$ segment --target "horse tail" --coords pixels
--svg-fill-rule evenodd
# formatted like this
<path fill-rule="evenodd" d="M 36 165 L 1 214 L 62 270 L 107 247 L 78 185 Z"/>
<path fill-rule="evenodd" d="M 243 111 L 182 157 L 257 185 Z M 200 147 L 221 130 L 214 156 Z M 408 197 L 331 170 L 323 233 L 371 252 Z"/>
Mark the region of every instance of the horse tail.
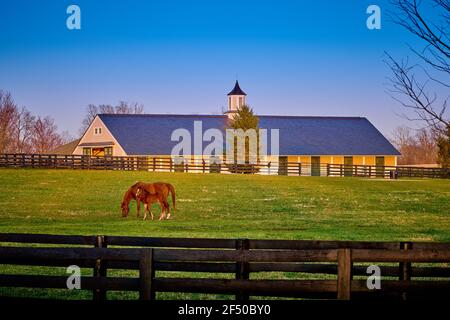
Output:
<path fill-rule="evenodd" d="M 167 184 L 168 189 L 169 187 L 169 192 L 170 192 L 172 196 L 173 209 L 175 212 L 176 208 L 176 198 L 175 189 L 171 184 Z"/>

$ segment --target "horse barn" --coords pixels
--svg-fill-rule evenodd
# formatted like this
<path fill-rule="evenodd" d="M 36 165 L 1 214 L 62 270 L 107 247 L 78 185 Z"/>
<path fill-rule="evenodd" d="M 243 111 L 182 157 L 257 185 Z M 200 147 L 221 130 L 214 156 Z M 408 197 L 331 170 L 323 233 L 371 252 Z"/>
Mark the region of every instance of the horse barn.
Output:
<path fill-rule="evenodd" d="M 275 157 L 269 154 L 260 158 L 260 162 L 270 162 L 272 169 L 261 173 L 275 174 L 290 163 L 304 164 L 303 174 L 312 175 L 325 175 L 325 165 L 362 166 L 371 166 L 380 167 L 397 165 L 397 158 L 400 154 L 388 140 L 364 117 L 293 116 L 257 115 L 259 119 L 259 128 L 279 130 L 279 155 Z M 240 106 L 246 104 L 246 93 L 240 89 L 238 81 L 228 96 L 228 110 L 222 115 L 149 114 L 130 115 L 118 114 L 98 114 L 89 127 L 73 149 L 73 155 L 153 157 L 160 161 L 171 160 L 172 148 L 180 141 L 171 141 L 171 136 L 175 129 L 185 128 L 194 138 L 194 121 L 201 121 L 203 132 L 213 127 L 224 132 L 228 123 Z M 189 160 L 202 160 L 209 164 L 212 159 L 204 159 L 200 153 L 188 156 Z M 202 151 L 211 142 L 203 142 Z"/>

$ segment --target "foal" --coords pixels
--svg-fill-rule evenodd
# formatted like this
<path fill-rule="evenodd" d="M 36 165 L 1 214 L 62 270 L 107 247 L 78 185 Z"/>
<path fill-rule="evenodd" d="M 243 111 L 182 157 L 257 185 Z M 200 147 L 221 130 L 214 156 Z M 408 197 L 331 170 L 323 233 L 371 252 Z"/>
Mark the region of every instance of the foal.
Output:
<path fill-rule="evenodd" d="M 151 211 L 151 207 L 152 203 L 158 202 L 161 208 L 161 214 L 159 220 L 168 219 L 170 218 L 170 208 L 165 196 L 158 193 L 151 193 L 147 191 L 143 186 L 138 186 L 136 193 L 136 200 L 144 203 L 145 210 L 143 219 L 146 220 L 147 216 L 147 212 L 149 212 L 153 221 L 154 216 Z M 166 219 L 166 213 L 169 214 Z"/>

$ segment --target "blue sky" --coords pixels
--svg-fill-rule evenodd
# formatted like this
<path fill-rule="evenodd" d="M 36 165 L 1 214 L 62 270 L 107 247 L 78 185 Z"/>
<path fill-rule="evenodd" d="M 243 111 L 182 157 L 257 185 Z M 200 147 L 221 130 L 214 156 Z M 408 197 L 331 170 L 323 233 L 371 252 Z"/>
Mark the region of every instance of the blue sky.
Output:
<path fill-rule="evenodd" d="M 10 91 L 18 104 L 24 105 L 38 115 L 49 115 L 55 118 L 60 130 L 68 130 L 71 134 L 77 135 L 87 104 L 116 103 L 121 100 L 143 103 L 147 113 L 219 113 L 226 104 L 226 93 L 231 90 L 237 75 L 242 88 L 248 95 L 248 103 L 260 114 L 365 116 L 387 136 L 394 128 L 408 122 L 397 115 L 403 110 L 386 92 L 389 70 L 383 62 L 383 54 L 385 50 L 397 57 L 410 55 L 407 45 L 418 45 L 417 41 L 406 32 L 388 21 L 386 1 L 345 0 L 341 1 L 265 1 L 205 0 L 139 1 L 59 0 L 49 1 L 16 0 L 0 2 L 0 89 Z M 366 8 L 371 4 L 378 4 L 382 10 L 382 30 L 370 30 L 366 28 Z M 71 4 L 77 4 L 81 9 L 81 30 L 67 30 L 66 25 L 66 8 Z"/>

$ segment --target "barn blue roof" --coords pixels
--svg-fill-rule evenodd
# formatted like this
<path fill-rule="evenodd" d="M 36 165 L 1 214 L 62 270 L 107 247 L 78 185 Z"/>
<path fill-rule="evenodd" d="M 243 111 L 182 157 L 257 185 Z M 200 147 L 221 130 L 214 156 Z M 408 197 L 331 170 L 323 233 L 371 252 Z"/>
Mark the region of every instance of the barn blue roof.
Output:
<path fill-rule="evenodd" d="M 297 116 L 259 116 L 259 127 L 266 129 L 279 129 L 280 155 L 401 155 L 384 136 L 364 117 L 319 117 Z M 171 141 L 171 135 L 174 130 L 180 128 L 187 129 L 194 137 L 194 121 L 202 120 L 202 128 L 203 132 L 211 128 L 216 128 L 224 132 L 228 117 L 224 115 L 182 115 L 160 114 L 127 115 L 107 114 L 99 114 L 100 118 L 104 123 L 128 155 L 161 155 L 170 154 L 177 141 Z M 210 142 L 203 142 L 204 149 Z"/>

